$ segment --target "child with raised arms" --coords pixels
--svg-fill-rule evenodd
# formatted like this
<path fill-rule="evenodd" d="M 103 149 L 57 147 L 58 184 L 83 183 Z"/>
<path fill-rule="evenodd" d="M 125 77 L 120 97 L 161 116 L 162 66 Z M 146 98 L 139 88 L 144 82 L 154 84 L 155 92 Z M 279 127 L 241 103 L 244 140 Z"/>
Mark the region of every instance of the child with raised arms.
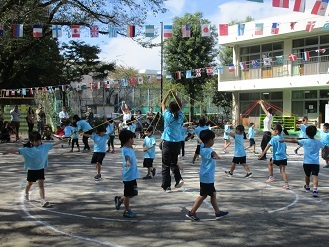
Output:
<path fill-rule="evenodd" d="M 304 148 L 304 156 L 303 165 L 305 176 L 305 182 L 304 189 L 306 192 L 310 192 L 310 177 L 312 174 L 313 182 L 313 197 L 318 197 L 318 191 L 317 189 L 318 185 L 318 176 L 320 168 L 319 157 L 319 153 L 320 149 L 324 148 L 325 145 L 319 140 L 313 139 L 317 132 L 317 127 L 311 125 L 306 128 L 306 134 L 309 138 L 300 140 L 296 139 L 280 139 L 280 142 L 299 143 L 297 144 Z"/>
<path fill-rule="evenodd" d="M 210 130 L 203 130 L 200 134 L 200 138 L 205 146 L 200 150 L 201 162 L 199 175 L 200 179 L 200 196 L 196 200 L 192 208 L 186 215 L 187 218 L 196 221 L 200 220 L 196 215 L 196 211 L 201 205 L 204 200 L 209 196 L 211 197 L 211 203 L 213 208 L 215 212 L 215 219 L 217 220 L 224 216 L 228 214 L 228 212 L 222 211 L 219 208 L 217 204 L 216 191 L 214 184 L 215 180 L 216 159 L 219 159 L 219 157 L 215 151 L 213 151 L 212 146 L 214 145 L 215 133 Z"/>
<path fill-rule="evenodd" d="M 248 178 L 252 177 L 252 173 L 250 171 L 249 167 L 246 163 L 246 152 L 244 148 L 244 126 L 242 125 L 238 125 L 235 130 L 235 133 L 230 133 L 226 132 L 227 135 L 229 135 L 235 139 L 234 157 L 233 158 L 231 168 L 229 171 L 225 171 L 225 173 L 228 177 L 232 176 L 237 164 L 241 164 L 243 166 L 247 173 L 244 178 Z"/>
<path fill-rule="evenodd" d="M 140 177 L 138 169 L 136 157 L 133 149 L 134 139 L 134 133 L 126 129 L 125 129 L 120 132 L 119 137 L 121 143 L 122 151 L 122 161 L 123 165 L 122 176 L 122 180 L 124 184 L 124 194 L 121 196 L 115 196 L 115 206 L 118 211 L 122 203 L 124 204 L 125 210 L 122 217 L 134 218 L 138 215 L 131 211 L 130 206 L 130 198 L 138 195 L 137 181 L 135 180 Z"/>
<path fill-rule="evenodd" d="M 288 178 L 287 174 L 286 173 L 287 160 L 286 149 L 286 144 L 278 141 L 283 138 L 282 137 L 281 135 L 282 131 L 282 127 L 280 124 L 276 124 L 273 129 L 272 132 L 273 137 L 271 139 L 262 153 L 259 157 L 262 158 L 266 153 L 271 146 L 272 148 L 273 156 L 268 162 L 269 178 L 265 181 L 267 182 L 271 182 L 275 180 L 273 174 L 273 164 L 279 166 L 285 185 L 282 187 L 285 189 L 289 189 Z"/>
<path fill-rule="evenodd" d="M 100 180 L 102 179 L 101 174 L 101 169 L 102 163 L 106 153 L 106 147 L 107 139 L 109 138 L 109 134 L 106 134 L 106 129 L 105 125 L 101 125 L 96 128 L 97 132 L 97 133 L 88 134 L 84 133 L 83 136 L 90 138 L 94 141 L 94 151 L 91 162 L 92 164 L 96 164 L 96 170 L 97 174 L 94 177 L 95 180 Z"/>
<path fill-rule="evenodd" d="M 146 167 L 148 172 L 147 171 L 147 175 L 142 179 L 150 179 L 155 176 L 156 172 L 156 168 L 153 167 L 153 163 L 155 156 L 155 152 L 156 140 L 154 135 L 153 134 L 153 127 L 154 126 L 150 125 L 145 132 L 145 136 L 143 144 L 144 159 L 143 163 L 143 167 Z M 152 177 L 151 175 L 152 172 Z"/>
<path fill-rule="evenodd" d="M 25 147 L 17 149 L 7 150 L 9 151 L 2 152 L 2 154 L 17 153 L 24 157 L 24 169 L 27 170 L 27 182 L 25 186 L 25 192 L 24 199 L 29 202 L 29 193 L 30 189 L 34 182 L 38 181 L 39 193 L 41 200 L 41 207 L 46 207 L 50 204 L 45 198 L 45 190 L 44 186 L 45 174 L 45 168 L 48 167 L 48 155 L 49 151 L 53 148 L 53 146 L 57 145 L 63 142 L 63 140 L 52 143 L 42 143 L 40 133 L 37 131 L 32 131 L 29 135 L 29 140 L 32 145 L 29 147 Z"/>

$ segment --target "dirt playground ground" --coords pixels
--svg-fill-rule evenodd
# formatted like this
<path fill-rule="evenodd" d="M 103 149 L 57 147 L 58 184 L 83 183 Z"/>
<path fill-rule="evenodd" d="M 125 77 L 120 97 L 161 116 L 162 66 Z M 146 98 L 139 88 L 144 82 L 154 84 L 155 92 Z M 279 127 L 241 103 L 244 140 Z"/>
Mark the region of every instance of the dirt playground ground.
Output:
<path fill-rule="evenodd" d="M 46 196 L 51 205 L 44 209 L 40 205 L 37 185 L 33 185 L 29 202 L 24 202 L 22 197 L 27 174 L 23 169 L 23 158 L 17 154 L 0 155 L 1 190 L 0 211 L 0 246 L 128 246 L 196 246 L 200 247 L 213 246 L 328 246 L 329 226 L 329 169 L 322 169 L 325 161 L 321 160 L 321 168 L 319 176 L 319 197 L 315 198 L 309 193 L 303 192 L 304 174 L 302 167 L 303 155 L 297 156 L 293 154 L 295 144 L 288 144 L 288 164 L 287 171 L 291 190 L 282 190 L 283 182 L 277 167 L 274 169 L 276 180 L 270 184 L 265 182 L 268 176 L 266 161 L 258 161 L 254 154 L 248 152 L 247 161 L 254 176 L 249 179 L 244 178 L 245 170 L 238 165 L 233 177 L 225 176 L 224 171 L 229 169 L 233 155 L 234 144 L 230 145 L 228 154 L 222 154 L 223 138 L 217 138 L 214 148 L 220 155 L 222 159 L 217 162 L 216 179 L 217 199 L 220 209 L 229 211 L 229 215 L 217 221 L 214 218 L 214 213 L 208 198 L 201 206 L 196 215 L 201 218 L 201 222 L 192 222 L 184 217 L 199 194 L 199 181 L 198 174 L 200 159 L 193 167 L 189 164 L 193 156 L 196 143 L 192 141 L 186 142 L 186 158 L 180 161 L 184 167 L 183 177 L 185 182 L 184 186 L 168 194 L 161 190 L 161 156 L 159 148 L 154 163 L 158 173 L 153 179 L 146 180 L 138 179 L 139 195 L 131 200 L 132 210 L 139 215 L 137 219 L 129 219 L 122 217 L 123 210 L 116 210 L 114 206 L 114 197 L 123 193 L 123 185 L 121 179 L 121 151 L 116 138 L 117 154 L 106 154 L 103 164 L 101 181 L 94 181 L 95 169 L 90 162 L 92 153 L 69 153 L 70 148 L 57 146 L 49 154 L 49 166 L 46 170 Z M 136 151 L 141 177 L 147 172 L 142 166 L 143 156 L 141 140 L 135 140 Z M 21 143 L 1 144 L 0 151 L 21 146 Z M 256 136 L 256 143 L 258 152 L 261 136 Z"/>

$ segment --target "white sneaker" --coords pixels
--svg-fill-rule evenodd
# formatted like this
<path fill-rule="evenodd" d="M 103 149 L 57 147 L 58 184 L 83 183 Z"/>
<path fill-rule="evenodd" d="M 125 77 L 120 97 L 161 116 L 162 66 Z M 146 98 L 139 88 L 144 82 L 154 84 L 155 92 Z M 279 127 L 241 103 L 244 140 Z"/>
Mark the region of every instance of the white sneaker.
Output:
<path fill-rule="evenodd" d="M 25 194 L 24 196 L 24 200 L 27 201 L 29 201 L 29 194 Z"/>
<path fill-rule="evenodd" d="M 47 207 L 50 203 L 44 199 L 42 199 L 41 202 L 41 206 L 43 207 Z"/>
<path fill-rule="evenodd" d="M 175 188 L 179 188 L 183 186 L 182 185 L 184 184 L 184 181 L 181 179 L 175 186 Z"/>

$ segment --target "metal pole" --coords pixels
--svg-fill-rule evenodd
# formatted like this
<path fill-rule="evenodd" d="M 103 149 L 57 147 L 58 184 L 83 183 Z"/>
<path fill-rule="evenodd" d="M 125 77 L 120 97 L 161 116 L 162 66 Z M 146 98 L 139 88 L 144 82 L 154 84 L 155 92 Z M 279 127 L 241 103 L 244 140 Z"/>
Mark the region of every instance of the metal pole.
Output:
<path fill-rule="evenodd" d="M 163 43 L 164 45 L 163 40 L 163 22 L 159 22 L 161 23 L 161 62 L 160 66 L 161 74 L 160 93 L 161 97 L 160 98 L 161 102 L 159 103 L 162 103 L 163 99 Z M 160 110 L 162 114 L 162 107 L 160 107 Z"/>

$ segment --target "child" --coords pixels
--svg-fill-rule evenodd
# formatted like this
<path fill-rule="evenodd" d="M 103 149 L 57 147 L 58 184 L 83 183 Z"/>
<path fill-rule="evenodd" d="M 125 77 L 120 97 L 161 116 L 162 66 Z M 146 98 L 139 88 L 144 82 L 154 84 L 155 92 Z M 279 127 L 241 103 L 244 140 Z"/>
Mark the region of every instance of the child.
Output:
<path fill-rule="evenodd" d="M 256 154 L 255 147 L 256 147 L 255 144 L 254 135 L 255 137 L 255 132 L 254 127 L 255 127 L 254 123 L 250 123 L 249 126 L 248 132 L 249 142 L 249 147 L 246 147 L 245 150 L 247 150 L 252 147 L 253 147 L 253 153 Z"/>
<path fill-rule="evenodd" d="M 325 145 L 323 149 L 322 148 L 321 156 L 325 161 L 326 165 L 322 168 L 329 168 L 329 125 L 328 123 L 324 123 L 323 126 L 321 133 L 321 139 L 320 141 Z"/>
<path fill-rule="evenodd" d="M 285 185 L 282 187 L 285 189 L 289 189 L 288 178 L 285 169 L 287 165 L 286 147 L 285 143 L 283 143 L 279 142 L 280 139 L 284 139 L 281 137 L 282 130 L 282 126 L 280 124 L 276 124 L 272 130 L 272 134 L 273 136 L 260 156 L 260 158 L 263 157 L 270 147 L 274 148 L 273 149 L 273 156 L 268 162 L 268 168 L 270 175 L 267 181 L 265 182 L 271 182 L 275 180 L 273 174 L 273 164 L 279 166 Z"/>
<path fill-rule="evenodd" d="M 221 211 L 218 207 L 216 197 L 216 191 L 214 186 L 215 178 L 216 159 L 219 159 L 219 157 L 215 151 L 211 148 L 214 144 L 215 134 L 212 130 L 203 130 L 200 134 L 200 138 L 204 144 L 204 147 L 200 150 L 201 160 L 202 158 L 199 175 L 200 179 L 200 196 L 196 200 L 192 208 L 186 215 L 186 217 L 197 222 L 199 219 L 196 215 L 197 210 L 208 195 L 211 197 L 211 203 L 213 208 L 215 212 L 215 219 L 217 220 L 224 216 L 228 214 L 228 212 Z"/>
<path fill-rule="evenodd" d="M 55 135 L 54 133 L 54 137 L 55 137 L 61 140 L 65 137 L 64 128 L 65 130 L 66 125 L 65 123 L 61 123 L 57 130 L 56 131 Z"/>
<path fill-rule="evenodd" d="M 102 179 L 101 176 L 101 170 L 102 162 L 105 156 L 106 152 L 106 144 L 108 137 L 109 139 L 109 134 L 106 134 L 106 129 L 105 125 L 101 125 L 97 127 L 97 133 L 88 134 L 84 133 L 83 136 L 90 137 L 94 142 L 94 152 L 92 157 L 91 164 L 96 164 L 96 170 L 97 174 L 93 178 L 97 181 Z"/>
<path fill-rule="evenodd" d="M 147 174 L 143 179 L 150 179 L 155 176 L 156 172 L 156 168 L 153 167 L 153 161 L 155 157 L 155 152 L 156 140 L 153 134 L 153 127 L 151 124 L 145 132 L 146 137 L 145 135 L 143 146 L 143 152 L 145 152 L 144 156 L 143 167 L 145 167 L 148 169 L 148 173 Z M 152 177 L 151 175 L 152 172 Z"/>
<path fill-rule="evenodd" d="M 127 129 L 134 133 L 134 138 L 136 138 L 136 134 L 135 131 L 136 133 L 136 128 L 137 126 L 135 122 L 135 120 L 132 116 L 131 121 L 127 122 Z"/>
<path fill-rule="evenodd" d="M 74 145 L 75 143 L 78 149 L 78 152 L 80 152 L 80 149 L 78 141 L 79 135 L 79 133 L 76 122 L 73 122 L 72 125 L 72 137 L 71 135 L 72 140 L 71 147 L 71 151 L 69 152 L 73 152 Z"/>
<path fill-rule="evenodd" d="M 318 197 L 318 191 L 317 189 L 318 185 L 318 174 L 320 169 L 319 160 L 319 153 L 320 149 L 324 148 L 324 144 L 320 141 L 313 138 L 317 132 L 317 127 L 311 125 L 306 128 L 306 134 L 308 137 L 308 139 L 300 139 L 302 140 L 294 139 L 281 139 L 280 142 L 299 143 L 297 144 L 304 148 L 304 157 L 303 166 L 305 174 L 305 183 L 304 188 L 306 192 L 310 192 L 310 186 L 309 188 L 310 180 L 310 176 L 312 173 L 313 181 L 313 197 Z"/>
<path fill-rule="evenodd" d="M 226 134 L 235 138 L 235 144 L 234 155 L 230 171 L 225 171 L 225 173 L 228 177 L 232 176 L 236 166 L 236 164 L 241 164 L 245 169 L 247 173 L 244 178 L 248 178 L 252 177 L 252 174 L 247 164 L 246 163 L 246 152 L 244 148 L 244 135 L 243 137 L 244 130 L 244 126 L 242 125 L 238 125 L 235 130 L 235 134 L 226 132 Z"/>
<path fill-rule="evenodd" d="M 232 125 L 229 120 L 227 120 L 225 121 L 224 130 L 224 148 L 223 152 L 226 153 L 227 153 L 227 149 L 230 145 L 231 143 L 230 138 L 230 134 Z"/>
<path fill-rule="evenodd" d="M 134 218 L 138 215 L 131 211 L 130 206 L 130 198 L 138 195 L 137 181 L 136 180 L 139 176 L 139 172 L 137 166 L 137 162 L 135 154 L 133 149 L 134 139 L 134 134 L 130 131 L 125 129 L 120 132 L 119 137 L 121 143 L 122 151 L 122 161 L 123 163 L 122 178 L 124 185 L 124 195 L 115 197 L 115 206 L 118 211 L 122 203 L 124 203 L 125 210 L 123 214 L 124 217 Z"/>
<path fill-rule="evenodd" d="M 299 140 L 300 139 L 307 139 L 306 130 L 306 129 L 309 125 L 308 122 L 308 118 L 309 117 L 305 116 L 304 117 L 302 120 L 302 124 L 301 124 L 298 126 L 296 126 L 300 128 Z M 300 147 L 299 144 L 296 149 L 294 151 L 295 155 L 298 155 L 298 151 Z"/>
<path fill-rule="evenodd" d="M 198 138 L 197 141 L 197 145 L 192 162 L 189 164 L 194 165 L 196 158 L 199 156 L 202 142 L 200 138 L 200 132 L 207 129 L 209 130 L 210 129 L 209 126 L 206 125 L 206 120 L 204 117 L 199 120 L 199 126 L 195 128 L 195 134 L 196 134 Z"/>
<path fill-rule="evenodd" d="M 109 118 L 108 121 L 109 124 L 108 125 L 106 131 L 107 134 L 109 134 L 108 147 L 107 152 L 114 153 L 115 153 L 114 143 L 115 135 L 115 124 L 112 118 Z M 112 146 L 112 150 L 111 152 L 111 148 Z"/>
<path fill-rule="evenodd" d="M 45 169 L 48 165 L 48 154 L 51 149 L 56 145 L 60 144 L 63 141 L 59 141 L 54 143 L 45 143 L 45 144 L 41 142 L 41 134 L 37 131 L 32 131 L 29 135 L 29 141 L 34 146 L 20 148 L 17 150 L 11 150 L 4 152 L 2 152 L 4 155 L 10 153 L 15 153 L 17 152 L 24 157 L 24 169 L 27 170 L 27 182 L 25 186 L 25 192 L 24 199 L 29 202 L 29 192 L 31 187 L 34 182 L 38 181 L 39 193 L 41 200 L 41 206 L 46 207 L 50 204 L 45 198 L 45 190 L 44 186 L 45 174 Z"/>

